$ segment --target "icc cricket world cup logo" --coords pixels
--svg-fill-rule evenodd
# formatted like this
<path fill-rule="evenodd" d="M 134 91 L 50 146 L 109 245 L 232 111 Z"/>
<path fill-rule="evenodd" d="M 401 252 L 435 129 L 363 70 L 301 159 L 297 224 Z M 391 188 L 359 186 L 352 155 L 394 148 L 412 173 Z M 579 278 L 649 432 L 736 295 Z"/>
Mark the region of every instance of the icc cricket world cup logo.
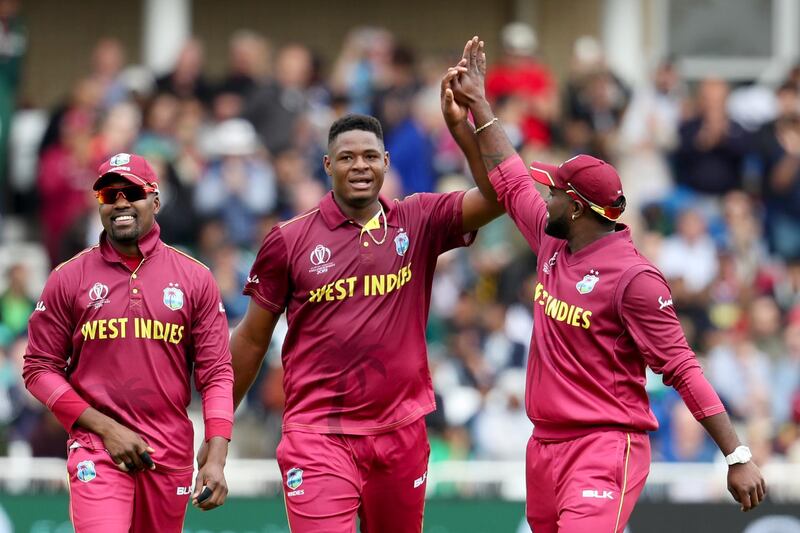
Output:
<path fill-rule="evenodd" d="M 314 273 L 321 274 L 326 272 L 336 264 L 330 262 L 332 256 L 330 249 L 321 244 L 317 244 L 310 254 L 310 260 L 313 266 L 309 271 Z"/>

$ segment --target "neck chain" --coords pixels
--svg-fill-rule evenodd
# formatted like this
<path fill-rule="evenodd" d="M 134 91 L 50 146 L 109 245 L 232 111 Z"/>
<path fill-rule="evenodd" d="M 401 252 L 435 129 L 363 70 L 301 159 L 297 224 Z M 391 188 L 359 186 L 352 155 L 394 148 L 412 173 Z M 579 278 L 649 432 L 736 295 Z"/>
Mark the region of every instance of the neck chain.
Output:
<path fill-rule="evenodd" d="M 367 224 L 362 227 L 361 234 L 366 232 L 375 245 L 382 245 L 385 241 L 388 231 L 388 226 L 385 213 L 381 203 L 379 201 L 379 211 Z M 383 230 L 384 228 L 383 236 L 379 241 L 373 236 L 369 227 L 370 223 L 377 218 L 379 226 L 380 228 L 380 222 L 381 216 L 383 219 Z"/>

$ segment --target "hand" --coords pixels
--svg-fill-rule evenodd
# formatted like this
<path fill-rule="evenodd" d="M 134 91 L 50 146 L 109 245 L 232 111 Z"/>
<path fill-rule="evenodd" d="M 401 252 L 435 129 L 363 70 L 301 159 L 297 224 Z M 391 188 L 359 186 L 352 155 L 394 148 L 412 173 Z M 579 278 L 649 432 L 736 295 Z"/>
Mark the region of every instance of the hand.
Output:
<path fill-rule="evenodd" d="M 192 497 L 192 502 L 195 507 L 205 511 L 213 509 L 224 504 L 228 491 L 227 485 L 224 475 L 224 467 L 227 454 L 228 441 L 221 437 L 214 437 L 209 441 L 203 444 L 197 454 L 198 466 L 198 472 Z M 198 498 L 204 487 L 210 488 L 213 494 L 202 502 L 198 502 Z"/>
<path fill-rule="evenodd" d="M 456 102 L 451 85 L 454 79 L 460 74 L 466 72 L 466 68 L 467 60 L 463 57 L 455 67 L 450 67 L 445 75 L 442 79 L 441 85 L 440 98 L 443 115 L 448 128 L 452 128 L 467 120 L 468 110 L 466 106 Z"/>
<path fill-rule="evenodd" d="M 466 60 L 466 71 L 462 73 L 451 83 L 456 101 L 466 106 L 470 106 L 486 101 L 485 88 L 486 58 L 484 50 L 484 43 L 476 36 L 466 42 L 462 58 L 462 61 Z"/>
<path fill-rule="evenodd" d="M 156 469 L 151 457 L 154 451 L 138 434 L 118 423 L 111 421 L 101 435 L 104 446 L 120 470 L 128 472 Z"/>
<path fill-rule="evenodd" d="M 766 495 L 766 484 L 757 466 L 752 461 L 741 464 L 734 464 L 729 467 L 727 479 L 729 491 L 737 502 L 741 503 L 741 511 L 746 512 L 754 508 L 762 502 Z"/>

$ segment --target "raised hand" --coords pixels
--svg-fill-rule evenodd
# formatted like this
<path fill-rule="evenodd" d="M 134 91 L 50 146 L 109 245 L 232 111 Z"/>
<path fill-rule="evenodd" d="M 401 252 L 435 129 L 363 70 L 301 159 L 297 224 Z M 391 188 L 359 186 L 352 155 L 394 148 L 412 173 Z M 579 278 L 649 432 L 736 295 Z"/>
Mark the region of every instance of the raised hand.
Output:
<path fill-rule="evenodd" d="M 476 35 L 465 44 L 461 62 L 466 61 L 466 70 L 459 73 L 458 77 L 451 83 L 456 101 L 468 107 L 478 103 L 485 102 L 485 88 L 486 58 L 484 50 L 484 42 L 479 40 Z"/>
<path fill-rule="evenodd" d="M 458 103 L 455 99 L 451 85 L 459 74 L 466 72 L 466 68 L 467 60 L 463 57 L 456 66 L 450 67 L 441 82 L 440 98 L 442 111 L 445 121 L 451 129 L 460 123 L 466 120 L 468 115 L 468 109 L 465 105 Z"/>

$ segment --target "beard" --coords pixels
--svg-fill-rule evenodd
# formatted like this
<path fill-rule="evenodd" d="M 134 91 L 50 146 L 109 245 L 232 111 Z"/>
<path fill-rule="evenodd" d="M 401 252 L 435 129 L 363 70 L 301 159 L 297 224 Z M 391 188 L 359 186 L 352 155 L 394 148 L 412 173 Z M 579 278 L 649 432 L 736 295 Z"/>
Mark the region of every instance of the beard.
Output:
<path fill-rule="evenodd" d="M 129 243 L 138 241 L 141 234 L 141 229 L 137 219 L 132 227 L 124 229 L 117 229 L 112 226 L 108 228 L 108 233 L 111 239 L 120 243 Z"/>
<path fill-rule="evenodd" d="M 547 222 L 545 228 L 545 234 L 558 239 L 567 240 L 569 233 L 569 223 L 566 212 L 559 217 L 555 218 L 550 217 Z"/>

